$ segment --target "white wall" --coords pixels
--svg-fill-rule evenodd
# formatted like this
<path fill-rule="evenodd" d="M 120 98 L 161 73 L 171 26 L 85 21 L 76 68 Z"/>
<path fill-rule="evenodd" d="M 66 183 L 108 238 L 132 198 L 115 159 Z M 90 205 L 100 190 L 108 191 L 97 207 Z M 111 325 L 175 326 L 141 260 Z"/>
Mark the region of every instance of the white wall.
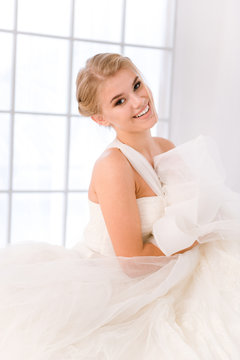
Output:
<path fill-rule="evenodd" d="M 234 190 L 240 192 L 240 1 L 236 0 L 178 0 L 177 13 L 175 54 L 173 80 L 172 118 L 170 128 L 170 137 L 177 145 L 201 134 L 213 136 L 218 145 L 227 174 L 226 182 Z"/>

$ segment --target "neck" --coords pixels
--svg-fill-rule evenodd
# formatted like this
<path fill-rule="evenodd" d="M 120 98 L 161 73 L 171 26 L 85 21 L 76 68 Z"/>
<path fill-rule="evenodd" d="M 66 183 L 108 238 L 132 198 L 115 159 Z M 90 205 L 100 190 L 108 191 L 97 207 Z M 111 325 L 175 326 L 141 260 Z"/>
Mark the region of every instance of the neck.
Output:
<path fill-rule="evenodd" d="M 151 134 L 150 130 L 149 129 L 144 132 L 136 133 L 117 133 L 117 139 L 123 143 L 127 145 L 128 145 L 136 150 L 146 156 L 152 157 L 155 153 L 155 143 L 154 139 Z"/>

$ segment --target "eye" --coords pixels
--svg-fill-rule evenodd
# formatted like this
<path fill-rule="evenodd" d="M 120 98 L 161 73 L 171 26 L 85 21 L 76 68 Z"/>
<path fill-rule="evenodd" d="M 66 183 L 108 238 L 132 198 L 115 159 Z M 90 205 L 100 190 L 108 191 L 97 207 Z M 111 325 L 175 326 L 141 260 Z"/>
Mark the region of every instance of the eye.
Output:
<path fill-rule="evenodd" d="M 119 105 L 123 104 L 125 100 L 123 99 L 125 98 L 122 98 L 118 100 L 115 104 L 115 105 Z"/>
<path fill-rule="evenodd" d="M 138 81 L 134 86 L 134 90 L 137 90 L 141 85 L 141 81 Z"/>

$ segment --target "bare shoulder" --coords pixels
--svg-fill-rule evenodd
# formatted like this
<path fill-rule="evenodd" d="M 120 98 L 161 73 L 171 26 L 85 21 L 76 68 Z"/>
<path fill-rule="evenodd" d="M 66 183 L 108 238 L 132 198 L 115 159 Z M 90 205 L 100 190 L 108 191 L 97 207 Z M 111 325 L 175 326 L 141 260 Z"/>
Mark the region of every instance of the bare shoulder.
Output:
<path fill-rule="evenodd" d="M 100 175 L 107 172 L 111 170 L 111 174 L 108 175 L 113 176 L 114 176 L 120 172 L 124 171 L 125 173 L 127 172 L 132 173 L 130 164 L 129 163 L 127 159 L 118 148 L 110 148 L 105 150 L 97 160 L 95 163 L 93 170 L 93 174 L 96 176 Z"/>
<path fill-rule="evenodd" d="M 154 139 L 157 144 L 162 152 L 165 152 L 170 150 L 176 147 L 174 143 L 170 140 L 166 138 L 160 137 L 154 137 Z"/>
<path fill-rule="evenodd" d="M 134 191 L 135 187 L 134 173 L 130 164 L 126 157 L 122 153 L 118 148 L 109 148 L 104 151 L 100 157 L 96 161 L 93 169 L 91 182 L 89 190 L 89 195 L 95 193 L 95 198 L 98 202 L 100 200 L 99 196 L 103 193 L 113 194 L 113 193 L 125 190 L 128 191 Z"/>

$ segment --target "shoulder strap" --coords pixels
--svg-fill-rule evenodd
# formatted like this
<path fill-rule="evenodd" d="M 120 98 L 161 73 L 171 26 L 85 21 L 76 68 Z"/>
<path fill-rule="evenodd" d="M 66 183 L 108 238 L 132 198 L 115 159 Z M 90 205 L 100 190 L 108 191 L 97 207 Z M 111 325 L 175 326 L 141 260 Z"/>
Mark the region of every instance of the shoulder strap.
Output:
<path fill-rule="evenodd" d="M 115 148 L 121 149 L 120 150 L 129 161 L 131 164 L 142 177 L 151 188 L 154 192 L 157 195 L 161 195 L 162 193 L 161 183 L 156 172 L 146 158 L 140 153 L 131 147 L 121 142 L 116 138 L 113 142 L 109 144 L 108 148 L 117 147 Z"/>

